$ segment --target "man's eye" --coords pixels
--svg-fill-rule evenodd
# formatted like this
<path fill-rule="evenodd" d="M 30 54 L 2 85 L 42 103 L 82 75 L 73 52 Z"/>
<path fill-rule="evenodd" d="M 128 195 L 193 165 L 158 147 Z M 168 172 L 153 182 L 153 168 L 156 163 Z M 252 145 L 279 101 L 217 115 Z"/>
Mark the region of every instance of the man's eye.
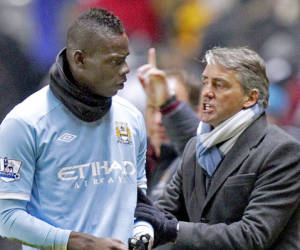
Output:
<path fill-rule="evenodd" d="M 222 82 L 216 82 L 215 84 L 216 88 L 223 88 L 224 87 L 224 83 Z"/>
<path fill-rule="evenodd" d="M 112 62 L 112 64 L 117 65 L 121 65 L 123 61 L 119 59 L 113 59 Z"/>

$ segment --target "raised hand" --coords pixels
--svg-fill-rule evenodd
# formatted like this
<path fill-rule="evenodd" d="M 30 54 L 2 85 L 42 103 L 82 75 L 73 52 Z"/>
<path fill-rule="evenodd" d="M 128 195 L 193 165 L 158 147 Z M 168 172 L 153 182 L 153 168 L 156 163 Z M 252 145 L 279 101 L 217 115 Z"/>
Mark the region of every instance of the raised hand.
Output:
<path fill-rule="evenodd" d="M 159 106 L 165 103 L 170 97 L 169 89 L 168 88 L 167 79 L 166 75 L 164 71 L 160 70 L 156 67 L 156 53 L 154 48 L 150 48 L 148 52 L 148 63 L 138 68 L 137 73 L 138 78 L 140 81 L 146 93 L 148 99 L 148 103 L 154 106 Z"/>

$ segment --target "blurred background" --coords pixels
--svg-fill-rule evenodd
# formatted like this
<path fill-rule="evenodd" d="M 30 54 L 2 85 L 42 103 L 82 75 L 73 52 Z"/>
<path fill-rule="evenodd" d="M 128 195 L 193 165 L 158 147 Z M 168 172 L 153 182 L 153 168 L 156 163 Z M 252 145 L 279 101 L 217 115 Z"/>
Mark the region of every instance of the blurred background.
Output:
<path fill-rule="evenodd" d="M 215 46 L 246 46 L 258 52 L 265 60 L 267 64 L 267 73 L 271 82 L 270 89 L 270 105 L 268 109 L 269 119 L 284 129 L 296 138 L 300 140 L 300 0 L 46 0 L 0 0 L 0 86 L 2 97 L 0 101 L 0 122 L 10 109 L 29 95 L 43 86 L 43 79 L 47 73 L 57 54 L 65 45 L 66 30 L 72 21 L 81 11 L 94 6 L 103 7 L 111 11 L 122 20 L 130 39 L 130 54 L 128 62 L 131 69 L 126 86 L 119 94 L 125 97 L 135 105 L 144 113 L 145 105 L 145 95 L 136 77 L 136 68 L 147 62 L 147 52 L 150 47 L 155 47 L 157 51 L 158 67 L 166 69 L 184 69 L 200 79 L 203 68 L 201 60 L 206 50 Z M 0 249 L 18 249 L 19 245 L 9 246 L 4 241 L 0 239 Z"/>
<path fill-rule="evenodd" d="M 11 108 L 30 94 L 43 86 L 43 79 L 51 65 L 55 60 L 57 54 L 65 45 L 66 30 L 74 18 L 82 11 L 93 6 L 103 7 L 111 11 L 121 19 L 130 38 L 130 48 L 131 52 L 128 62 L 131 69 L 126 86 L 119 94 L 130 100 L 143 112 L 145 107 L 145 96 L 141 87 L 137 81 L 135 69 L 147 61 L 147 49 L 154 46 L 157 50 L 158 66 L 162 68 L 183 69 L 200 78 L 203 67 L 201 60 L 206 50 L 215 46 L 246 46 L 258 52 L 267 61 L 267 72 L 271 82 L 270 106 L 268 112 L 270 120 L 279 125 L 298 138 L 300 138 L 300 75 L 300 0 L 124 0 L 0 0 L 0 45 L 1 49 L 0 58 L 0 86 L 3 97 L 0 102 L 0 122 Z"/>

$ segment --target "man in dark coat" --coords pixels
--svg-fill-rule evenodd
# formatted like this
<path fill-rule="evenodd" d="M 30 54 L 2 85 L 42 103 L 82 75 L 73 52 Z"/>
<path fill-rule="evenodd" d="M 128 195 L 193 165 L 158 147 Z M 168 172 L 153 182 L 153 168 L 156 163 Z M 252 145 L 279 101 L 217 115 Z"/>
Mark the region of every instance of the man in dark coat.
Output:
<path fill-rule="evenodd" d="M 203 86 L 201 96 L 201 120 L 197 132 L 197 136 L 191 139 L 185 149 L 182 162 L 174 177 L 165 190 L 161 199 L 156 203 L 156 207 L 145 197 L 140 192 L 139 197 L 143 202 L 139 203 L 136 209 L 136 217 L 150 222 L 155 230 L 155 245 L 173 241 L 173 249 L 299 249 L 300 241 L 300 181 L 300 144 L 276 126 L 268 124 L 265 113 L 268 104 L 269 90 L 269 82 L 265 72 L 265 64 L 261 57 L 252 50 L 245 48 L 215 48 L 206 52 L 205 58 L 206 66 L 202 75 Z M 151 76 L 145 74 L 146 78 Z"/>

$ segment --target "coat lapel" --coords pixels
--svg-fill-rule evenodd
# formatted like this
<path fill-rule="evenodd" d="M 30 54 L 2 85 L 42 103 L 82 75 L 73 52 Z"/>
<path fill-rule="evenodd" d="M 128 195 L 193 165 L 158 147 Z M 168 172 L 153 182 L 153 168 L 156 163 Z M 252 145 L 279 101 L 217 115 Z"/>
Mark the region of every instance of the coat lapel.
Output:
<path fill-rule="evenodd" d="M 195 190 L 198 203 L 198 207 L 200 211 L 199 215 L 198 220 L 199 221 L 202 215 L 202 209 L 205 203 L 206 195 L 205 188 L 205 175 L 204 175 L 202 167 L 198 164 L 196 158 L 196 154 L 195 157 Z"/>
<path fill-rule="evenodd" d="M 195 153 L 197 139 L 195 136 L 193 139 L 193 143 L 191 143 L 190 148 L 192 150 L 186 150 L 192 154 L 188 157 L 184 157 L 185 159 L 189 159 L 184 163 L 184 168 L 187 170 L 191 168 L 195 172 L 188 172 L 191 179 L 188 178 L 188 181 L 185 181 L 189 187 L 192 187 L 192 192 L 189 196 L 190 201 L 192 205 L 195 209 L 193 209 L 193 213 L 192 217 L 194 218 L 198 218 L 200 221 L 201 215 L 199 212 L 203 205 L 205 200 L 205 180 L 201 166 L 198 165 L 196 157 L 196 151 Z"/>
<path fill-rule="evenodd" d="M 226 181 L 227 177 L 231 175 L 236 169 L 240 167 L 241 163 L 247 158 L 250 152 L 250 149 L 258 144 L 265 134 L 265 129 L 267 126 L 266 117 L 263 113 L 263 115 L 259 117 L 256 121 L 245 130 L 239 138 L 233 147 L 227 154 L 216 171 L 212 179 L 210 187 L 205 200 L 201 207 L 201 214 L 202 214 L 208 202 L 212 199 L 214 195 L 223 184 Z"/>

